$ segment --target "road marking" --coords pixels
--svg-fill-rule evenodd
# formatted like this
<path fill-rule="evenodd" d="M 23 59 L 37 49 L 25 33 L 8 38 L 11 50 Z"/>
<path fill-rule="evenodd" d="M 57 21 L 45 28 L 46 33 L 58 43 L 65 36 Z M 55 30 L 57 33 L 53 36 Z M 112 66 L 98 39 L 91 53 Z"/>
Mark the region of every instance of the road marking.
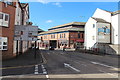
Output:
<path fill-rule="evenodd" d="M 47 76 L 46 74 L 46 78 L 49 78 L 48 74 Z"/>
<path fill-rule="evenodd" d="M 43 55 L 41 52 L 41 55 L 43 60 L 43 64 L 46 64 L 47 62 L 47 61 Z"/>
<path fill-rule="evenodd" d="M 115 77 L 119 77 L 117 75 L 110 73 L 108 73 L 102 70 L 99 70 L 99 71 L 107 74 Z"/>
<path fill-rule="evenodd" d="M 86 67 L 88 65 L 82 64 L 80 64 Z"/>
<path fill-rule="evenodd" d="M 2 77 L 0 77 L 0 80 L 2 80 Z"/>
<path fill-rule="evenodd" d="M 118 69 L 115 67 L 104 64 L 96 62 L 91 61 L 91 63 L 100 65 L 111 68 Z"/>
<path fill-rule="evenodd" d="M 39 74 L 38 71 L 38 65 L 35 65 L 35 69 L 34 74 Z"/>
<path fill-rule="evenodd" d="M 43 74 L 47 74 L 47 72 L 44 66 L 45 65 L 41 65 L 43 73 Z"/>
<path fill-rule="evenodd" d="M 80 72 L 81 71 L 71 66 L 69 65 L 71 64 L 64 63 L 64 66 L 67 67 L 68 67 L 76 71 L 76 72 Z"/>

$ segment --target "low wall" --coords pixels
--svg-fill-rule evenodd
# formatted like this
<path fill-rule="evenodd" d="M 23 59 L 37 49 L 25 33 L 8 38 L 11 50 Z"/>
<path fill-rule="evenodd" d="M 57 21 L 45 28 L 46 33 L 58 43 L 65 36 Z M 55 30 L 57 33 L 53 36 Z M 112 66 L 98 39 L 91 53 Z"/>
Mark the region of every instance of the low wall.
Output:
<path fill-rule="evenodd" d="M 98 48 L 100 53 L 111 54 L 120 55 L 120 45 L 108 44 L 98 44 Z"/>

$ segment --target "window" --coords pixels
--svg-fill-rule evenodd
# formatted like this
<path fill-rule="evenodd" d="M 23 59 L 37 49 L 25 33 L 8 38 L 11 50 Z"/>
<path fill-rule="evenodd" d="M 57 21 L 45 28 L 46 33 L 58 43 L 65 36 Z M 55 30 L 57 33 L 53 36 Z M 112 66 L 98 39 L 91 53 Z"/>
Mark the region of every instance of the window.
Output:
<path fill-rule="evenodd" d="M 93 28 L 95 28 L 95 24 L 93 24 Z"/>
<path fill-rule="evenodd" d="M 9 14 L 4 13 L 0 12 L 0 26 L 8 27 L 9 21 Z"/>
<path fill-rule="evenodd" d="M 60 33 L 60 38 L 62 38 L 61 34 Z"/>
<path fill-rule="evenodd" d="M 13 5 L 13 3 L 9 1 L 5 2 L 9 5 Z"/>
<path fill-rule="evenodd" d="M 51 38 L 55 39 L 53 38 L 55 38 L 55 34 L 54 34 L 50 36 L 52 37 Z"/>
<path fill-rule="evenodd" d="M 5 21 L 8 21 L 8 15 L 5 15 Z"/>
<path fill-rule="evenodd" d="M 7 43 L 8 45 L 7 41 L 7 37 L 0 37 L 0 50 L 7 50 L 7 46 L 8 48 Z"/>
<path fill-rule="evenodd" d="M 82 33 L 82 38 L 84 38 L 84 33 Z"/>
<path fill-rule="evenodd" d="M 63 35 L 62 33 L 62 37 L 63 39 Z"/>
<path fill-rule="evenodd" d="M 64 39 L 66 37 L 65 33 L 64 35 Z"/>
<path fill-rule="evenodd" d="M 95 40 L 95 36 L 92 36 L 92 39 Z"/>
<path fill-rule="evenodd" d="M 44 39 L 47 39 L 47 35 L 46 36 L 45 34 Z"/>
<path fill-rule="evenodd" d="M 4 14 L 0 13 L 0 19 L 3 19 L 3 15 Z"/>
<path fill-rule="evenodd" d="M 80 38 L 80 33 L 78 33 L 78 38 Z"/>

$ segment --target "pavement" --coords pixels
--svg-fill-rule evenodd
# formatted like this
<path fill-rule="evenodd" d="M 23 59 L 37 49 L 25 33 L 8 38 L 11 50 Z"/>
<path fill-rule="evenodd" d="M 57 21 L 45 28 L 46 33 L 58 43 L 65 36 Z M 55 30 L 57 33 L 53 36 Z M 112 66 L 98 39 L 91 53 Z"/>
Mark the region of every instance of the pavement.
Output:
<path fill-rule="evenodd" d="M 40 53 L 40 50 L 37 50 L 36 53 L 36 59 L 35 57 L 35 53 L 34 49 L 29 49 L 28 51 L 22 54 L 17 57 L 7 60 L 2 61 L 2 68 L 0 68 L 0 72 L 2 69 L 2 75 L 15 75 L 24 74 L 28 74 L 28 72 L 24 72 L 26 69 L 26 68 L 30 68 L 28 69 L 31 71 L 34 70 L 34 66 L 37 65 L 38 65 L 42 64 L 43 60 L 42 61 L 42 57 Z M 29 72 L 29 74 L 30 73 L 32 72 Z"/>
<path fill-rule="evenodd" d="M 36 59 L 35 57 L 35 53 L 33 49 L 29 49 L 28 51 L 22 54 L 17 57 L 10 59 L 2 61 L 2 66 L 3 68 L 8 67 L 22 66 L 30 65 L 34 65 L 37 64 L 42 63 L 42 58 L 40 54 L 39 55 L 40 51 L 41 50 L 37 50 L 36 53 Z"/>

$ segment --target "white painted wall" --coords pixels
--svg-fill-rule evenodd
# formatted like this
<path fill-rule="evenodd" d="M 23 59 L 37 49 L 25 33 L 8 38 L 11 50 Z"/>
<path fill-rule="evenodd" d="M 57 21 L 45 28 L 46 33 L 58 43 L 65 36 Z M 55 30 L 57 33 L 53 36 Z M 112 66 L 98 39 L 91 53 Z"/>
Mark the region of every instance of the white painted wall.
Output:
<path fill-rule="evenodd" d="M 96 21 L 94 19 L 90 18 L 89 19 L 86 24 L 85 27 L 85 43 L 84 44 L 87 49 L 89 49 L 89 47 L 93 47 L 96 42 L 97 39 L 96 34 L 97 34 L 96 31 Z M 95 24 L 95 27 L 93 29 L 93 24 Z M 94 36 L 94 40 L 93 38 Z"/>
<path fill-rule="evenodd" d="M 16 9 L 15 16 L 15 25 L 21 25 L 22 20 L 22 16 L 21 9 L 17 1 L 16 5 Z"/>
<path fill-rule="evenodd" d="M 98 8 L 97 8 L 95 12 L 92 17 L 99 18 L 101 18 L 107 21 L 107 22 L 111 22 L 111 13 Z"/>
<path fill-rule="evenodd" d="M 120 38 L 120 35 L 118 34 L 120 30 L 120 27 L 117 26 L 119 26 L 118 23 L 118 16 L 120 16 L 120 14 L 119 14 L 112 16 L 112 23 L 111 21 L 112 29 L 112 44 L 120 44 L 120 40 L 119 42 Z M 118 30 L 119 30 L 119 31 L 118 32 Z"/>
<path fill-rule="evenodd" d="M 29 14 L 29 9 L 28 11 L 29 5 L 27 5 L 24 11 L 24 25 L 28 25 L 25 23 L 29 21 L 29 16 L 28 18 Z"/>

